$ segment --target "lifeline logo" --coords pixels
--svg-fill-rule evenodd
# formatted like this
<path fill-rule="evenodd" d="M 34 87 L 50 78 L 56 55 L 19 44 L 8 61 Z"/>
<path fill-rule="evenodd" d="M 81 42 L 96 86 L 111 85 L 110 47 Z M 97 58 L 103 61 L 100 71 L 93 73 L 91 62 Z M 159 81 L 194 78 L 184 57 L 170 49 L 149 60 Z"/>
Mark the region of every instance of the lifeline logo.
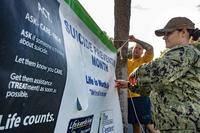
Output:
<path fill-rule="evenodd" d="M 108 110 L 101 112 L 100 121 L 100 132 L 98 133 L 114 133 L 114 127 L 113 116 L 113 112 L 111 110 Z"/>
<path fill-rule="evenodd" d="M 93 116 L 95 115 L 91 115 L 89 116 L 84 117 L 73 119 L 71 119 L 69 123 L 67 133 L 90 133 L 92 123 L 93 119 Z"/>

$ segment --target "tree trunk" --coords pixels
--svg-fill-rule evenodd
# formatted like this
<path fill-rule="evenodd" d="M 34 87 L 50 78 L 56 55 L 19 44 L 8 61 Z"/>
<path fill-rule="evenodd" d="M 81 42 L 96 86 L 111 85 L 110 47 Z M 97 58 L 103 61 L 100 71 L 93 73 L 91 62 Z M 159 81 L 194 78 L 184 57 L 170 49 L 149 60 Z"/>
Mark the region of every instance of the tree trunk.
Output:
<path fill-rule="evenodd" d="M 129 31 L 130 16 L 131 4 L 131 0 L 115 0 L 114 12 L 115 18 L 114 37 L 114 44 L 116 48 L 118 48 L 128 39 Z M 127 45 L 123 47 L 121 51 L 121 56 L 119 52 L 117 56 L 116 74 L 116 78 L 119 79 L 123 79 L 127 80 L 127 61 L 128 45 Z M 120 104 L 122 113 L 123 127 L 124 133 L 127 133 L 128 129 L 128 122 L 127 118 L 128 114 L 127 95 L 127 89 L 121 89 L 119 92 Z"/>

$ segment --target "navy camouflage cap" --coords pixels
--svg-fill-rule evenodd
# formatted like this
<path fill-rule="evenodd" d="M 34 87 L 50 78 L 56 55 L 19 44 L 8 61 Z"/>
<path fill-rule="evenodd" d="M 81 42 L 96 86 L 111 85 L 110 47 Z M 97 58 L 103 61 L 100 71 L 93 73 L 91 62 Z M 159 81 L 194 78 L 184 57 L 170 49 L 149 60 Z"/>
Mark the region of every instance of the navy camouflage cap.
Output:
<path fill-rule="evenodd" d="M 162 29 L 156 30 L 155 33 L 157 36 L 164 36 L 166 32 L 171 32 L 175 30 L 180 29 L 186 28 L 188 29 L 192 29 L 196 28 L 194 26 L 195 24 L 189 19 L 185 17 L 175 17 L 170 20 L 168 22 L 164 28 Z"/>

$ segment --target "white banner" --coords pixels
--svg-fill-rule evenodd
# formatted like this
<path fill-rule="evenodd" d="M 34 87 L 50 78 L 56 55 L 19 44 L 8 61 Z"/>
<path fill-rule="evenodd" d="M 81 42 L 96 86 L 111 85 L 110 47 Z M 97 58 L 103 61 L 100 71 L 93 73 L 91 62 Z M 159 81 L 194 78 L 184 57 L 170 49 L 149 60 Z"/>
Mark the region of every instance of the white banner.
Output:
<path fill-rule="evenodd" d="M 116 89 L 114 87 L 115 71 L 116 53 L 111 52 L 101 41 L 97 36 L 95 36 L 73 11 L 68 5 L 62 4 L 60 13 L 61 17 L 63 31 L 64 35 L 65 47 L 67 55 L 68 69 L 68 75 L 66 85 L 62 101 L 57 124 L 55 132 L 56 131 L 66 132 L 65 128 L 67 124 L 68 126 L 67 132 L 73 132 L 70 128 L 69 121 L 70 120 L 76 117 L 77 121 L 74 121 L 74 125 L 79 125 L 78 122 L 80 117 L 89 116 L 93 115 L 93 120 L 91 128 L 91 132 L 94 133 L 98 132 L 101 133 L 122 133 L 122 123 L 118 97 Z M 77 103 L 77 98 L 80 103 L 81 109 L 82 110 L 78 110 Z M 78 126 L 74 131 L 81 131 Z M 68 110 L 66 114 L 66 107 L 70 107 Z M 65 121 L 63 116 L 67 116 Z M 111 122 L 103 122 L 107 120 Z M 88 128 L 84 129 L 88 131 Z M 59 130 L 63 128 L 63 131 Z"/>

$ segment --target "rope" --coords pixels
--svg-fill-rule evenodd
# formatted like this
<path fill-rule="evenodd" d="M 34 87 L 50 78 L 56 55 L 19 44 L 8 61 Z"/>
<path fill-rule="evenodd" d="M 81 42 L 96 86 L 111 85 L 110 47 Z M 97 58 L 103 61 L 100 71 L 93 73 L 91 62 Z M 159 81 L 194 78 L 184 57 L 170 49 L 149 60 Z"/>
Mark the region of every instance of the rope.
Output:
<path fill-rule="evenodd" d="M 142 130 L 142 133 L 145 133 L 144 129 L 138 117 L 134 103 L 133 99 L 131 97 L 131 102 L 133 107 L 134 113 L 138 122 L 139 125 Z M 128 91 L 130 92 L 129 88 Z"/>
<path fill-rule="evenodd" d="M 122 45 L 122 46 L 117 49 L 117 52 L 120 52 L 120 59 L 122 60 L 123 59 L 122 52 L 122 48 L 127 44 L 129 44 L 127 43 L 131 40 L 129 39 L 125 41 Z"/>

